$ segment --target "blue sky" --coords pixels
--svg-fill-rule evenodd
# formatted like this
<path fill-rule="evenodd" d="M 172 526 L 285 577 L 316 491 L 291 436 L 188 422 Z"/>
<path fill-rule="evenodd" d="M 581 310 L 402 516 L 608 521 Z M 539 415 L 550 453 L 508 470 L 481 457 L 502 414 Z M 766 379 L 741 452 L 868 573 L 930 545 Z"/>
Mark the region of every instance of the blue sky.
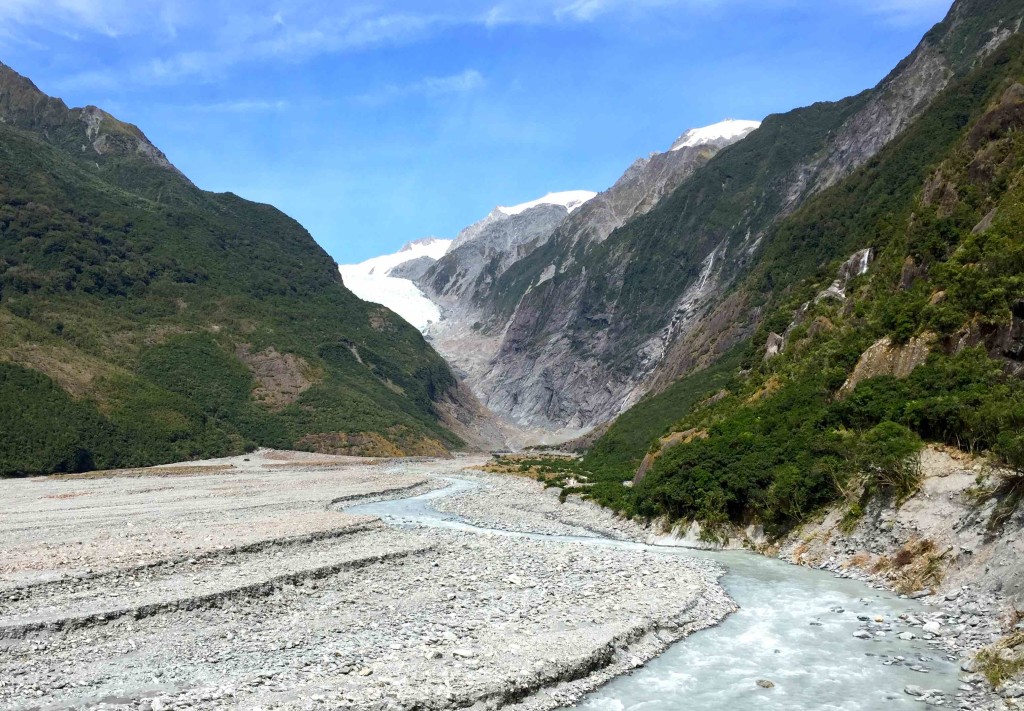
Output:
<path fill-rule="evenodd" d="M 300 221 L 339 262 L 361 261 L 427 235 L 451 236 L 498 204 L 516 204 L 556 190 L 607 188 L 637 156 L 666 149 L 683 130 L 729 118 L 761 119 L 767 114 L 855 93 L 878 82 L 946 12 L 951 0 L 356 0 L 0 0 L 0 60 L 32 78 L 43 90 L 77 106 L 94 103 L 139 126 L 198 186 L 274 204 Z"/>

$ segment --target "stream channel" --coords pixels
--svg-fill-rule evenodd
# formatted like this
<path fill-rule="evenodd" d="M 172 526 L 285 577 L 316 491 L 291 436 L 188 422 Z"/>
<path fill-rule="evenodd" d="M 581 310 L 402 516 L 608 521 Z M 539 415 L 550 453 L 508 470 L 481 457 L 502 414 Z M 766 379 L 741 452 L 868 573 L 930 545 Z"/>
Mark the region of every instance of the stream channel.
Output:
<path fill-rule="evenodd" d="M 862 627 L 857 616 L 882 616 L 894 622 L 900 613 L 923 614 L 928 609 L 920 603 L 822 571 L 805 568 L 744 551 L 712 551 L 648 545 L 602 538 L 517 533 L 477 527 L 433 508 L 430 501 L 479 488 L 477 482 L 446 478 L 449 486 L 419 496 L 346 507 L 347 513 L 377 516 L 389 524 L 402 527 L 423 526 L 568 543 L 579 543 L 713 559 L 728 571 L 720 582 L 741 608 L 716 627 L 701 631 L 678 643 L 640 669 L 614 680 L 582 699 L 574 708 L 586 711 L 808 711 L 812 710 L 875 711 L 924 707 L 920 700 L 903 692 L 907 685 L 940 690 L 952 697 L 958 686 L 958 665 L 922 640 L 902 641 L 895 636 L 904 629 L 921 630 L 896 624 L 885 636 L 863 641 L 852 636 Z M 775 688 L 759 688 L 756 680 L 771 680 Z M 945 705 L 957 707 L 950 697 Z"/>

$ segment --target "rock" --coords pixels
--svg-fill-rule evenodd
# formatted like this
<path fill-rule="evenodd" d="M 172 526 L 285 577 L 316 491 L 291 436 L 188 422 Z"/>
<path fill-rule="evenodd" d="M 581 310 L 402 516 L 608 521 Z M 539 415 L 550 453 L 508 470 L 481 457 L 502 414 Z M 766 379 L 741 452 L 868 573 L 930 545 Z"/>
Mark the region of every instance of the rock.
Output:
<path fill-rule="evenodd" d="M 921 687 L 914 685 L 907 685 L 904 689 L 904 693 L 911 696 L 919 697 L 924 696 L 925 690 Z"/>
<path fill-rule="evenodd" d="M 860 639 L 871 639 L 872 637 L 871 633 L 865 630 L 859 630 L 853 634 L 853 637 Z"/>
<path fill-rule="evenodd" d="M 1024 686 L 1013 684 L 1015 685 L 1008 685 L 998 690 L 999 695 L 1004 698 L 1019 698 L 1024 697 Z"/>
<path fill-rule="evenodd" d="M 362 669 L 358 672 L 358 675 L 362 677 L 367 677 L 373 674 L 373 670 L 367 667 Z"/>
<path fill-rule="evenodd" d="M 925 623 L 922 628 L 924 632 L 931 634 L 936 635 L 940 634 L 941 626 L 938 622 L 934 621 L 930 621 Z"/>
<path fill-rule="evenodd" d="M 154 698 L 151 702 L 151 707 L 152 711 L 165 711 L 167 708 L 167 704 L 163 699 L 159 698 Z"/>
<path fill-rule="evenodd" d="M 760 687 L 766 689 L 770 689 L 775 687 L 775 685 L 772 681 L 765 679 L 760 679 L 755 683 Z"/>
<path fill-rule="evenodd" d="M 909 641 L 918 638 L 915 634 L 911 632 L 903 632 L 897 635 L 898 639 L 905 641 Z"/>

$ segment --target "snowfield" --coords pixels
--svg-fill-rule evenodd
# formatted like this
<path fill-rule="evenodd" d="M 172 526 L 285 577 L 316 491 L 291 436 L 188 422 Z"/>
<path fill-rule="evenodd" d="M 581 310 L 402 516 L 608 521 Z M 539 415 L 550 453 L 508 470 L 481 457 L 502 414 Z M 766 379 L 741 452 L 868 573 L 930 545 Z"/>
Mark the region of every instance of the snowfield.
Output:
<path fill-rule="evenodd" d="M 390 277 L 389 271 L 406 262 L 426 256 L 436 260 L 443 256 L 451 246 L 452 240 L 427 238 L 406 244 L 399 252 L 370 259 L 358 264 L 339 265 L 339 269 L 346 286 L 361 299 L 380 304 L 397 313 L 413 326 L 422 331 L 429 325 L 441 319 L 440 309 L 409 279 Z"/>
<path fill-rule="evenodd" d="M 688 147 L 696 147 L 702 145 L 709 144 L 721 139 L 731 139 L 748 134 L 761 126 L 759 121 L 728 119 L 722 122 L 701 128 L 692 129 L 683 134 L 672 147 L 669 151 L 675 151 Z"/>
<path fill-rule="evenodd" d="M 550 193 L 541 198 L 514 206 L 500 206 L 496 209 L 505 215 L 512 216 L 520 214 L 532 208 L 542 205 L 560 205 L 566 208 L 571 213 L 597 195 L 597 193 L 590 191 L 578 190 Z"/>

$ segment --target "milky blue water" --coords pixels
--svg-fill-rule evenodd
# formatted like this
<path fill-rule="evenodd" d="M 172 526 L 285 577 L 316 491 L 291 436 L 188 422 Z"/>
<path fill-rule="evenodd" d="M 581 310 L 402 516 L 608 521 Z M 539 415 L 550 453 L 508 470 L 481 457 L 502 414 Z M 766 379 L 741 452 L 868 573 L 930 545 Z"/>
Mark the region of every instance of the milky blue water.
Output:
<path fill-rule="evenodd" d="M 649 546 L 606 539 L 514 533 L 479 528 L 432 508 L 431 501 L 480 486 L 474 482 L 449 478 L 450 486 L 421 496 L 345 508 L 348 513 L 378 516 L 391 524 L 401 526 L 420 525 L 499 535 L 607 546 L 713 559 L 729 571 L 721 581 L 741 609 L 716 627 L 690 636 L 644 667 L 611 682 L 584 699 L 576 708 L 587 711 L 873 711 L 920 708 L 924 705 L 902 691 L 908 684 L 953 693 L 958 686 L 958 665 L 920 640 L 898 641 L 899 626 L 885 636 L 866 641 L 852 637 L 859 628 L 858 614 L 894 619 L 902 612 L 921 614 L 928 609 L 918 603 L 819 571 L 796 566 L 750 553 L 734 551 L 714 552 Z M 775 688 L 764 689 L 756 685 L 759 679 L 771 680 Z M 927 673 L 910 670 L 910 664 L 926 669 Z"/>

